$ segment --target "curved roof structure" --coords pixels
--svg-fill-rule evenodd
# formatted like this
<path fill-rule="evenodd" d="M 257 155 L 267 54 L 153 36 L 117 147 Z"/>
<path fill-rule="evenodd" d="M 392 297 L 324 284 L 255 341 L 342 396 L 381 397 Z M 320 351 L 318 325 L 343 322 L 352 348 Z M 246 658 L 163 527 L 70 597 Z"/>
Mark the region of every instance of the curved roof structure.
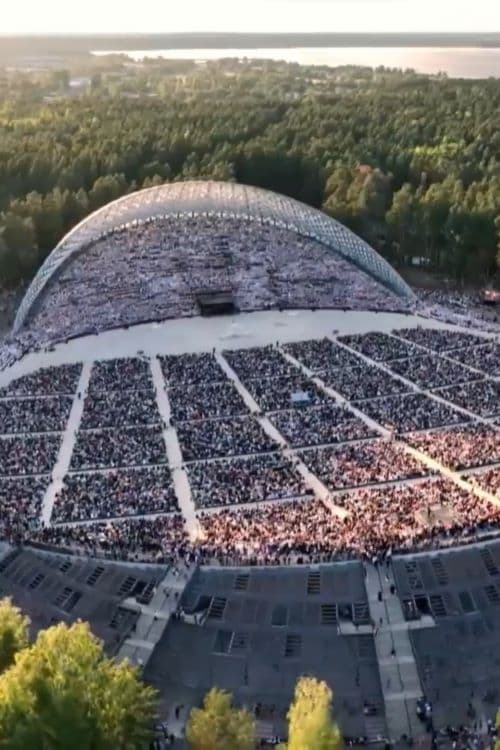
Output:
<path fill-rule="evenodd" d="M 32 306 L 57 271 L 67 260 L 110 232 L 160 217 L 214 216 L 240 218 L 283 227 L 320 242 L 359 267 L 403 298 L 410 300 L 414 298 L 413 292 L 396 271 L 368 244 L 340 223 L 321 212 L 291 198 L 259 188 L 226 182 L 193 181 L 168 184 L 139 191 L 121 198 L 104 206 L 86 218 L 66 235 L 47 258 L 30 285 L 19 308 L 12 332 L 17 333 L 25 322 Z"/>

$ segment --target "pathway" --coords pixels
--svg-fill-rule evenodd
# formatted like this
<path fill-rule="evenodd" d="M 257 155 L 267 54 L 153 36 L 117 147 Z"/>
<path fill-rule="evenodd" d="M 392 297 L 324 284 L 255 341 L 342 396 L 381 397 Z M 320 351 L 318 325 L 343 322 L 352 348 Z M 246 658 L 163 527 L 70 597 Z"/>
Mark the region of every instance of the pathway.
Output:
<path fill-rule="evenodd" d="M 385 566 L 380 568 L 368 563 L 366 569 L 367 573 L 365 581 L 371 618 L 375 624 L 374 640 L 385 707 L 387 727 L 390 739 L 395 743 L 405 734 L 409 737 L 415 737 L 421 734 L 421 726 L 416 714 L 416 701 L 423 693 L 409 636 L 408 624 L 405 620 L 398 595 L 391 593 L 390 588 L 393 584 L 389 569 Z M 429 618 L 417 624 L 421 627 L 433 626 L 433 621 Z"/>
<path fill-rule="evenodd" d="M 192 496 L 187 473 L 183 465 L 182 454 L 178 439 L 176 430 L 170 425 L 171 411 L 168 394 L 160 364 L 157 356 L 150 359 L 151 370 L 156 394 L 157 405 L 165 426 L 163 433 L 169 465 L 172 473 L 172 478 L 180 509 L 185 519 L 186 530 L 192 539 L 196 538 L 201 533 Z"/>
<path fill-rule="evenodd" d="M 337 515 L 342 518 L 346 515 L 345 510 L 332 502 L 328 489 L 308 468 L 300 458 L 295 450 L 291 448 L 285 439 L 266 415 L 257 415 L 260 411 L 259 405 L 245 387 L 239 377 L 220 353 L 216 353 L 215 357 L 227 376 L 231 380 L 250 411 L 254 414 L 265 433 L 283 449 L 283 453 L 291 459 L 296 469 L 303 479 L 305 486 L 312 490 L 316 496 L 324 503 Z"/>
<path fill-rule="evenodd" d="M 42 505 L 41 518 L 43 525 L 49 525 L 56 496 L 62 490 L 64 477 L 69 469 L 77 432 L 79 428 L 81 420 L 92 367 L 92 362 L 84 362 L 82 369 L 68 420 L 64 431 L 57 461 L 52 472 L 52 480 L 46 491 Z"/>
<path fill-rule="evenodd" d="M 194 564 L 188 568 L 181 561 L 169 569 L 165 577 L 158 586 L 150 603 L 146 605 L 139 605 L 135 599 L 125 599 L 119 606 L 141 612 L 132 635 L 123 644 L 118 654 L 119 658 L 127 658 L 134 664 L 144 669 L 155 647 L 164 633 L 171 616 L 176 610 L 182 594 L 196 571 Z"/>

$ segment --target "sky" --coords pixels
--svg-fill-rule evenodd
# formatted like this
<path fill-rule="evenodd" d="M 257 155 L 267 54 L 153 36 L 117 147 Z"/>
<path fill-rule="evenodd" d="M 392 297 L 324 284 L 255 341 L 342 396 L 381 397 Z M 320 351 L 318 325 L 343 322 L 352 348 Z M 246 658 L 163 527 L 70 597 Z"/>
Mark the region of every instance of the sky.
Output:
<path fill-rule="evenodd" d="M 500 31 L 500 0 L 388 0 L 87 0 L 75 3 L 68 0 L 0 0 L 0 33 L 109 32 L 259 32 L 395 32 L 399 31 L 428 32 Z"/>

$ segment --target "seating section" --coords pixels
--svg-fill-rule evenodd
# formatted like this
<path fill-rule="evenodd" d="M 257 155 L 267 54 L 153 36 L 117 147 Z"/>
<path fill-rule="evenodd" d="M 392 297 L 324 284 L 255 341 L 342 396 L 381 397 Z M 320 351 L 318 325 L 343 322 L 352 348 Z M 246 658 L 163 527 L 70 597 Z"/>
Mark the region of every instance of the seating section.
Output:
<path fill-rule="evenodd" d="M 433 717 L 436 726 L 460 725 L 467 715 L 470 700 L 486 715 L 494 720 L 500 695 L 500 667 L 497 656 L 500 639 L 500 543 L 493 542 L 477 546 L 438 553 L 395 559 L 394 569 L 398 595 L 403 602 L 407 620 L 420 619 L 431 615 L 430 626 L 410 630 L 410 637 L 424 691 L 433 704 Z"/>
<path fill-rule="evenodd" d="M 15 548 L 0 560 L 0 596 L 12 596 L 16 604 L 22 608 L 31 619 L 31 633 L 34 637 L 38 631 L 60 621 L 69 623 L 82 619 L 90 622 L 94 633 L 103 640 L 107 652 L 111 655 L 116 654 L 124 640 L 132 633 L 138 618 L 138 608 L 128 606 L 124 601 L 129 597 L 143 603 L 150 601 L 156 586 L 165 577 L 168 567 L 155 565 L 138 567 L 53 553 L 29 548 Z"/>
<path fill-rule="evenodd" d="M 280 569 L 198 570 L 180 602 L 186 617 L 169 625 L 146 668 L 145 678 L 159 688 L 162 702 L 168 704 L 174 696 L 182 695 L 188 706 L 197 701 L 206 690 L 214 684 L 231 691 L 238 702 L 257 707 L 258 717 L 271 720 L 277 734 L 284 736 L 285 716 L 298 676 L 312 672 L 335 686 L 335 706 L 344 734 L 372 738 L 386 735 L 382 696 L 373 634 L 343 635 L 341 629 L 369 624 L 369 611 L 361 563 L 346 563 L 342 565 Z"/>
<path fill-rule="evenodd" d="M 80 363 L 51 367 L 13 381 L 0 393 L 0 502 L 2 535 L 10 541 L 29 540 L 131 559 L 168 559 L 179 550 L 205 560 L 322 562 L 383 551 L 393 544 L 394 551 L 454 540 L 471 541 L 475 532 L 491 532 L 498 519 L 494 496 L 498 494 L 498 382 L 460 359 L 462 352 L 493 346 L 472 336 L 441 329 L 418 329 L 388 332 L 374 332 L 239 349 L 160 356 L 155 360 L 145 355 L 99 360 L 83 371 Z M 59 458 L 68 468 L 64 477 L 53 474 Z M 186 532 L 198 528 L 203 534 L 193 543 Z M 462 474 L 467 486 L 455 485 Z"/>

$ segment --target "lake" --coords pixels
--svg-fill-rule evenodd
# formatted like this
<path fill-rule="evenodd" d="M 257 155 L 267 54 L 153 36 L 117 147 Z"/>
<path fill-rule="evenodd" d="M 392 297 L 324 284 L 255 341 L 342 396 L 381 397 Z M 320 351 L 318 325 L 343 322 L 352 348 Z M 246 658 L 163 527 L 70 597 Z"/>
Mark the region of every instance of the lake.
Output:
<path fill-rule="evenodd" d="M 385 47 L 370 47 L 322 48 L 300 47 L 273 49 L 262 48 L 252 49 L 171 49 L 93 52 L 97 55 L 110 54 L 125 54 L 135 60 L 158 57 L 177 60 L 192 59 L 201 62 L 229 57 L 241 58 L 282 60 L 307 65 L 325 65 L 333 67 L 345 65 L 359 65 L 373 67 L 381 66 L 404 69 L 411 68 L 421 73 L 428 74 L 446 73 L 449 77 L 477 78 L 500 77 L 500 48 L 441 48 Z"/>

